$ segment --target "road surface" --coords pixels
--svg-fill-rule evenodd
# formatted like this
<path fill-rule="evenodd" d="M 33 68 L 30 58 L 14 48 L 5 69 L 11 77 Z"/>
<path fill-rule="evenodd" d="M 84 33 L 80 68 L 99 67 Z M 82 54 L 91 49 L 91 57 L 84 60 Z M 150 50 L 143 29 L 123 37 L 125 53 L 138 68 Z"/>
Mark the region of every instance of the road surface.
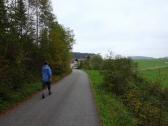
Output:
<path fill-rule="evenodd" d="M 38 94 L 31 99 L 26 102 L 15 110 L 1 117 L 0 118 L 0 126 L 99 126 L 99 120 L 97 114 L 95 104 L 92 95 L 90 87 L 88 78 L 85 72 L 78 70 L 74 70 L 70 75 L 66 77 L 57 84 L 52 87 L 52 95 L 47 97 L 46 98 L 42 100 L 41 97 L 41 93 Z"/>

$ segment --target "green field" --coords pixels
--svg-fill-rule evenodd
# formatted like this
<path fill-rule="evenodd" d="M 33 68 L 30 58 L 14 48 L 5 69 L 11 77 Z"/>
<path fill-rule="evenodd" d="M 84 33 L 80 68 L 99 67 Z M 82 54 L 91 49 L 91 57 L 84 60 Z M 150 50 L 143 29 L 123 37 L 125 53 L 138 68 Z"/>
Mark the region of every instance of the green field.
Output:
<path fill-rule="evenodd" d="M 156 82 L 162 86 L 160 87 L 167 88 L 168 88 L 168 60 L 138 60 L 136 61 L 138 64 L 138 68 L 140 72 L 143 76 L 145 78 L 148 80 L 153 81 L 151 82 Z"/>
<path fill-rule="evenodd" d="M 153 59 L 151 60 L 136 60 L 136 61 L 138 64 L 138 68 L 141 70 L 152 69 L 163 68 L 168 67 L 168 60 L 164 59 Z"/>

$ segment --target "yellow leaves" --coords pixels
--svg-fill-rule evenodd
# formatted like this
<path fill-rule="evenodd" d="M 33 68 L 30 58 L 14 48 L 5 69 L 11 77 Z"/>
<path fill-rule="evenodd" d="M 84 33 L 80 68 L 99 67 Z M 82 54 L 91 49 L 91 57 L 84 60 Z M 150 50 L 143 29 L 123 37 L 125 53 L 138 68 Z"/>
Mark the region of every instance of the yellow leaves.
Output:
<path fill-rule="evenodd" d="M 66 30 L 60 25 L 57 23 L 55 23 L 49 33 L 49 50 L 48 48 L 49 58 L 50 56 L 49 60 L 51 64 L 56 72 L 56 73 L 61 74 L 65 73 L 70 70 L 70 65 L 69 65 L 71 60 L 70 49 L 69 47 L 70 43 L 70 42 L 67 35 L 68 34 Z"/>
<path fill-rule="evenodd" d="M 129 105 L 136 113 L 139 112 L 140 108 L 141 110 L 142 104 L 142 103 L 140 99 L 140 94 L 135 90 L 130 90 L 127 94 L 126 96 L 127 100 L 127 101 L 129 104 Z"/>

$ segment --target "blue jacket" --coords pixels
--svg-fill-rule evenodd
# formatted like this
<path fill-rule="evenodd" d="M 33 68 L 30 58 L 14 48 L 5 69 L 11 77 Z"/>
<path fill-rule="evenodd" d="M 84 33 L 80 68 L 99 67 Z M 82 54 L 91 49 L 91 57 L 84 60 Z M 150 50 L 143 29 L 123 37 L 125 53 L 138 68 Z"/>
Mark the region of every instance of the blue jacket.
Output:
<path fill-rule="evenodd" d="M 52 71 L 50 67 L 48 66 L 50 65 L 44 65 L 42 68 L 42 81 L 46 82 L 50 81 L 50 80 L 52 76 Z"/>

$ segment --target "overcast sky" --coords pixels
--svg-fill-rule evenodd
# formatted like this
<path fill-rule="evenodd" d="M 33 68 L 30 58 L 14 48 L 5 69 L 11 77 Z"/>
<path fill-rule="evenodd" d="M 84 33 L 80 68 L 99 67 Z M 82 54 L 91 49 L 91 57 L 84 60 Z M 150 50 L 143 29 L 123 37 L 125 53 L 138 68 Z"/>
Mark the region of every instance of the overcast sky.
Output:
<path fill-rule="evenodd" d="M 108 51 L 112 51 L 116 54 L 120 54 L 126 56 L 144 56 L 161 57 L 168 56 L 168 0 L 52 0 L 52 5 L 55 13 L 59 22 L 65 26 L 70 28 L 74 30 L 76 42 L 74 46 L 74 51 L 79 52 L 83 52 L 100 53 L 104 55 L 108 53 Z"/>

